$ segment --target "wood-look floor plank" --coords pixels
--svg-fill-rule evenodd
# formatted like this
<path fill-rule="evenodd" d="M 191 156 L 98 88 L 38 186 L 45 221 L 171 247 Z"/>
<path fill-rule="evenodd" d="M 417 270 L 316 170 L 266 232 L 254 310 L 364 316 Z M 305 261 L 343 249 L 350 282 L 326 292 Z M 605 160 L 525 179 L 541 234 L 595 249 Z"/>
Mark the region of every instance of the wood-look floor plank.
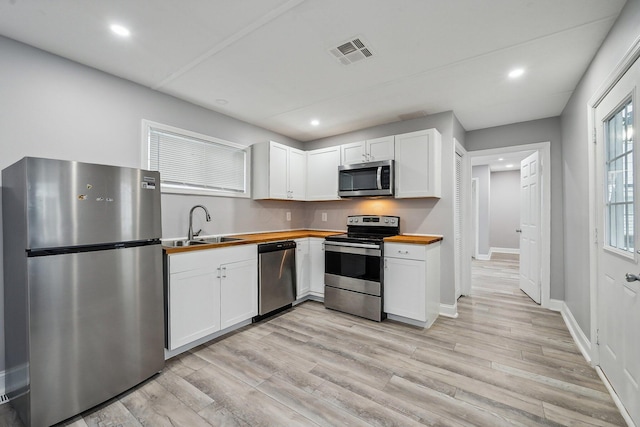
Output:
<path fill-rule="evenodd" d="M 452 426 L 621 426 L 625 423 L 596 372 L 582 357 L 559 314 L 539 307 L 519 289 L 517 260 L 501 259 L 497 261 L 474 262 L 472 295 L 458 300 L 459 318 L 453 319 L 440 317 L 429 330 L 389 320 L 377 322 L 326 309 L 322 303 L 306 302 L 267 319 L 206 343 L 168 361 L 162 373 L 118 398 L 65 422 L 61 426 L 202 426 L 345 425 L 404 426 L 419 425 Z M 16 414 L 8 405 L 0 405 L 0 426 L 23 427 Z"/>

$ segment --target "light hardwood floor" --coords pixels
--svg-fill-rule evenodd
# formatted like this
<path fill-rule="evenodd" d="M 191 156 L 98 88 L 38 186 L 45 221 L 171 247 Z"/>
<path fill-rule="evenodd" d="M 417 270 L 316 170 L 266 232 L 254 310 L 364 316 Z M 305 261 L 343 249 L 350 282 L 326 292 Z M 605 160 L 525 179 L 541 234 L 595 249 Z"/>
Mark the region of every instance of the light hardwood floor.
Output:
<path fill-rule="evenodd" d="M 431 329 L 425 330 L 389 321 L 378 323 L 328 310 L 320 303 L 306 302 L 270 320 L 251 326 L 170 360 L 161 374 L 130 392 L 66 424 L 76 426 L 296 426 L 314 425 L 335 426 L 410 426 L 414 425 L 469 426 L 542 425 L 621 426 L 624 422 L 600 379 L 579 353 L 559 314 L 542 309 L 517 289 L 517 261 L 475 262 L 473 295 L 459 299 L 459 319 L 440 317 Z M 0 425 L 21 426 L 7 404 L 0 407 Z"/>

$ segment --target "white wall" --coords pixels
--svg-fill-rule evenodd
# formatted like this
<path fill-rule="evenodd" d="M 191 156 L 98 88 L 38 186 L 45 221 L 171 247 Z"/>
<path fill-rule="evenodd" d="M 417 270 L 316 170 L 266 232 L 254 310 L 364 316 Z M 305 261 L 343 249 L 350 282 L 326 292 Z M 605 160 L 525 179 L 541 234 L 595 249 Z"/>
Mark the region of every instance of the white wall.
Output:
<path fill-rule="evenodd" d="M 25 156 L 47 157 L 133 167 L 141 167 L 141 119 L 147 119 L 247 145 L 271 139 L 301 148 L 301 143 L 282 136 L 160 93 L 147 88 L 75 63 L 0 36 L 0 170 Z M 303 204 L 297 202 L 257 201 L 230 198 L 164 195 L 162 199 L 163 217 L 163 237 L 177 237 L 187 235 L 187 217 L 190 206 L 200 203 L 211 209 L 213 221 L 204 225 L 204 233 L 209 234 L 272 230 L 305 227 L 306 216 Z M 0 303 L 0 371 L 4 370 L 4 336 L 3 303 Z M 286 211 L 292 211 L 292 222 L 286 221 Z M 4 289 L 0 268 L 0 290 Z"/>
<path fill-rule="evenodd" d="M 479 150 L 508 147 L 541 142 L 550 142 L 551 156 L 550 174 L 551 186 L 551 255 L 550 278 L 550 298 L 560 300 L 564 298 L 565 277 L 563 231 L 565 225 L 563 211 L 563 161 L 565 157 L 563 150 L 564 141 L 561 134 L 560 117 L 549 118 L 472 131 L 468 132 L 466 138 L 467 149 L 469 152 Z"/>
<path fill-rule="evenodd" d="M 418 199 L 414 200 L 400 199 L 391 201 L 373 200 L 329 202 L 314 202 L 309 212 L 312 216 L 307 223 L 311 228 L 343 228 L 340 222 L 348 212 L 375 213 L 389 213 L 401 216 L 401 232 L 408 233 L 442 234 L 444 238 L 441 247 L 441 303 L 451 305 L 455 304 L 453 219 L 454 175 L 454 137 L 464 145 L 465 134 L 453 112 L 445 112 L 415 119 L 387 124 L 310 142 L 305 144 L 305 149 L 315 149 L 385 136 L 432 128 L 436 128 L 442 135 L 442 177 L 443 186 L 441 199 Z M 325 208 L 332 221 L 319 222 L 320 214 Z"/>
<path fill-rule="evenodd" d="M 477 189 L 478 211 L 478 255 L 482 260 L 482 256 L 489 256 L 490 252 L 490 174 L 491 176 L 489 165 L 472 166 L 472 178 L 478 178 Z"/>
<path fill-rule="evenodd" d="M 520 228 L 520 170 L 508 171 L 491 172 L 490 177 L 490 202 L 489 239 L 491 248 L 502 248 L 519 250 L 519 235 L 515 230 Z"/>
<path fill-rule="evenodd" d="M 588 115 L 587 105 L 589 100 L 614 69 L 626 52 L 640 35 L 640 0 L 628 0 L 615 23 L 581 80 L 561 115 L 562 133 L 562 151 L 564 182 L 564 216 L 565 220 L 564 241 L 565 265 L 565 290 L 564 299 L 582 331 L 589 335 L 590 327 L 589 250 L 591 230 L 589 228 L 588 151 L 591 146 L 589 142 Z"/>

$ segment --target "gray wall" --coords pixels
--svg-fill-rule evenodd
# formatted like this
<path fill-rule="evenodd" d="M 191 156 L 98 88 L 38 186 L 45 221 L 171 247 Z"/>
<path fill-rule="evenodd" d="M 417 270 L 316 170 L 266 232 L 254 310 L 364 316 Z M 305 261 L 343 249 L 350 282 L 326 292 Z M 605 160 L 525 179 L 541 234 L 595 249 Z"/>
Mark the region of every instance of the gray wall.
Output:
<path fill-rule="evenodd" d="M 583 332 L 589 337 L 590 329 L 589 248 L 590 244 L 588 188 L 589 177 L 588 150 L 590 150 L 587 105 L 589 100 L 607 78 L 632 44 L 640 35 L 640 0 L 628 0 L 613 27 L 579 83 L 562 114 L 562 157 L 564 165 L 564 207 L 565 229 L 564 239 L 565 265 L 565 301 Z"/>
<path fill-rule="evenodd" d="M 440 234 L 444 236 L 441 248 L 441 303 L 452 305 L 455 301 L 454 270 L 453 207 L 454 185 L 454 158 L 455 148 L 453 143 L 454 129 L 456 129 L 456 137 L 463 145 L 465 136 L 460 125 L 454 126 L 457 121 L 452 111 L 419 118 L 377 126 L 345 134 L 306 143 L 305 149 L 316 149 L 340 144 L 432 128 L 436 128 L 442 135 L 442 199 L 390 200 L 374 200 L 327 202 L 314 202 L 308 212 L 311 216 L 306 224 L 312 228 L 343 228 L 341 221 L 351 212 L 372 213 L 392 213 L 401 216 L 401 225 L 403 233 L 423 233 Z M 320 216 L 323 211 L 328 212 L 329 222 L 320 222 Z"/>
<path fill-rule="evenodd" d="M 285 137 L 228 117 L 44 52 L 0 36 L 0 170 L 25 156 L 47 157 L 134 167 L 141 167 L 141 119 L 148 119 L 247 145 L 271 139 L 300 147 L 300 143 Z M 303 204 L 294 202 L 261 202 L 244 199 L 171 195 L 162 195 L 164 237 L 185 236 L 187 231 L 187 216 L 189 208 L 200 202 L 212 210 L 213 221 L 203 226 L 206 234 L 301 228 L 305 226 L 306 216 Z M 4 369 L 3 304 L 0 303 L 0 371 Z M 292 222 L 286 221 L 286 211 L 292 211 Z M 0 299 L 2 296 L 2 274 L 0 269 Z"/>
<path fill-rule="evenodd" d="M 490 179 L 490 226 L 489 239 L 491 248 L 496 248 L 519 249 L 520 244 L 519 239 L 519 235 L 515 230 L 520 228 L 520 170 L 509 171 L 491 172 Z"/>
<path fill-rule="evenodd" d="M 472 131 L 468 132 L 466 136 L 466 147 L 468 151 L 472 151 L 495 148 L 500 148 L 549 141 L 551 146 L 551 168 L 550 172 L 551 180 L 551 255 L 550 278 L 550 298 L 563 300 L 564 296 L 564 281 L 563 206 L 563 160 L 560 118 L 555 117 Z"/>
<path fill-rule="evenodd" d="M 472 166 L 472 178 L 478 178 L 477 189 L 478 213 L 478 256 L 488 256 L 490 249 L 490 169 L 488 165 Z"/>

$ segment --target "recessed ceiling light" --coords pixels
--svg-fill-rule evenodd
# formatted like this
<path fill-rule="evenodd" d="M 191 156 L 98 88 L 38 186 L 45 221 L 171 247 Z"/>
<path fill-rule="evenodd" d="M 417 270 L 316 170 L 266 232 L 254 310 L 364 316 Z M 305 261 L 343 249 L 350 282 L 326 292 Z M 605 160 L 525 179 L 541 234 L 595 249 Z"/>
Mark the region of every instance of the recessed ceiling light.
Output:
<path fill-rule="evenodd" d="M 506 166 L 504 167 L 511 168 L 515 165 L 511 164 L 507 164 L 508 165 L 504 165 Z"/>
<path fill-rule="evenodd" d="M 513 70 L 509 72 L 508 76 L 513 79 L 522 76 L 524 73 L 524 69 L 520 68 L 516 68 L 518 69 L 513 69 Z"/>
<path fill-rule="evenodd" d="M 123 26 L 118 24 L 112 24 L 110 27 L 111 31 L 118 35 L 122 37 L 126 37 L 130 36 L 130 30 Z"/>
<path fill-rule="evenodd" d="M 313 126 L 318 126 L 320 122 L 318 121 L 320 120 L 315 119 L 313 120 L 309 123 Z"/>
<path fill-rule="evenodd" d="M 502 161 L 505 159 L 503 158 L 498 158 L 498 161 Z"/>

